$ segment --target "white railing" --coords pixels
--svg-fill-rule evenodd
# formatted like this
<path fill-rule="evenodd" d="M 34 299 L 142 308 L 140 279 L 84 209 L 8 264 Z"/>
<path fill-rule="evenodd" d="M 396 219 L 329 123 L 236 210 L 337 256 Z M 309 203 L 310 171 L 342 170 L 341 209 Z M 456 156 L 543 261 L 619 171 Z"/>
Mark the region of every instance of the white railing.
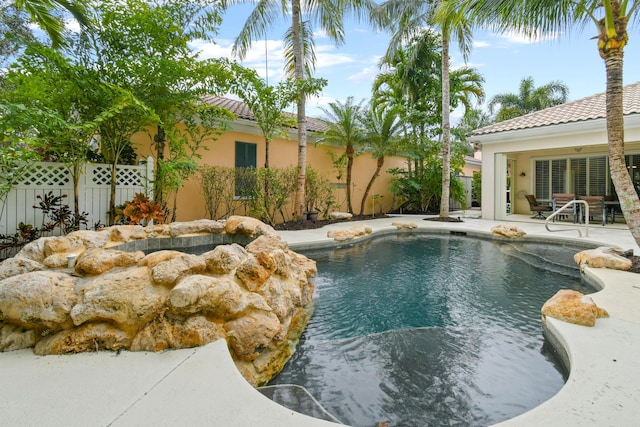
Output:
<path fill-rule="evenodd" d="M 50 192 L 57 196 L 67 195 L 63 203 L 69 206 L 74 211 L 73 188 L 73 180 L 67 167 L 63 163 L 39 162 L 34 164 L 19 182 L 14 183 L 5 200 L 4 208 L 0 213 L 0 234 L 12 235 L 17 232 L 18 223 L 23 222 L 39 228 L 46 218 L 42 210 L 35 208 L 39 201 L 37 196 L 42 197 Z M 90 229 L 99 222 L 106 225 L 108 221 L 111 175 L 111 164 L 89 164 L 85 165 L 79 184 L 79 211 L 88 213 L 87 222 Z M 116 205 L 132 199 L 136 193 L 148 193 L 149 184 L 153 179 L 153 159 L 149 158 L 143 163 L 133 166 L 121 165 L 117 167 Z"/>
<path fill-rule="evenodd" d="M 586 201 L 582 200 L 571 200 L 548 216 L 545 221 L 545 227 L 549 232 L 570 231 L 578 231 L 579 237 L 583 237 L 582 233 L 579 228 L 569 228 L 555 229 L 553 230 L 549 228 L 549 221 L 559 215 L 562 215 L 564 210 L 573 205 L 581 204 L 585 206 L 585 214 L 584 216 L 585 220 L 584 224 L 585 230 L 585 235 L 584 237 L 588 237 L 589 217 L 589 205 Z"/>

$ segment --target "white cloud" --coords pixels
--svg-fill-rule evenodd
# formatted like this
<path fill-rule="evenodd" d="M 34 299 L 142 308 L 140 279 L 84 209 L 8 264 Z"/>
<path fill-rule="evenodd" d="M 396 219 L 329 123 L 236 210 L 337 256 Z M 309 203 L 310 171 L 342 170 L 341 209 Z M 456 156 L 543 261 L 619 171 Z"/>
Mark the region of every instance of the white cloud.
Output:
<path fill-rule="evenodd" d="M 379 67 L 366 67 L 357 73 L 349 76 L 347 78 L 348 81 L 359 82 L 373 82 L 375 78 L 380 72 Z"/>
<path fill-rule="evenodd" d="M 352 63 L 356 61 L 350 56 L 346 54 L 340 53 L 336 53 L 337 51 L 335 47 L 326 45 L 321 46 L 316 46 L 316 56 L 317 62 L 316 66 L 317 70 L 343 64 Z"/>
<path fill-rule="evenodd" d="M 531 37 L 522 33 L 512 31 L 510 32 L 500 33 L 495 36 L 506 41 L 513 44 L 533 44 L 538 43 L 544 41 L 548 41 L 557 39 L 559 35 L 558 33 L 552 33 L 547 35 L 541 36 Z"/>
<path fill-rule="evenodd" d="M 191 42 L 190 47 L 194 50 L 200 52 L 200 58 L 204 59 L 219 58 L 223 57 L 232 58 L 232 41 L 222 39 L 218 39 L 216 43 L 206 42 L 202 40 L 198 40 Z"/>
<path fill-rule="evenodd" d="M 474 48 L 484 48 L 491 47 L 491 44 L 488 42 L 484 41 L 474 40 L 472 43 L 472 44 Z"/>
<path fill-rule="evenodd" d="M 79 33 L 81 29 L 80 26 L 79 22 L 75 19 L 69 19 L 65 21 L 65 29 L 75 33 Z"/>

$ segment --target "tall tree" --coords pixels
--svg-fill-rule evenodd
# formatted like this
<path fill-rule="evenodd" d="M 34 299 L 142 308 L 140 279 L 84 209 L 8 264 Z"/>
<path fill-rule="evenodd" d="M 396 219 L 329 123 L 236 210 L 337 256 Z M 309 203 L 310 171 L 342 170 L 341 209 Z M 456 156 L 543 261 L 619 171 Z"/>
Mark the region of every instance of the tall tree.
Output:
<path fill-rule="evenodd" d="M 286 55 L 293 60 L 293 79 L 301 81 L 310 76 L 305 70 L 305 66 L 313 65 L 313 56 L 312 21 L 338 46 L 344 43 L 344 26 L 343 19 L 346 13 L 353 13 L 359 18 L 367 17 L 378 5 L 374 0 L 346 0 L 337 2 L 328 0 L 294 0 L 288 1 L 266 0 L 226 0 L 225 4 L 229 5 L 247 3 L 251 3 L 256 5 L 236 39 L 234 45 L 234 52 L 243 60 L 252 43 L 260 38 L 283 16 L 291 16 L 291 26 L 286 40 L 290 49 Z M 297 102 L 298 140 L 298 172 L 296 194 L 294 209 L 294 217 L 299 218 L 304 210 L 305 202 L 306 149 L 307 145 L 306 93 L 301 89 Z"/>
<path fill-rule="evenodd" d="M 346 180 L 346 197 L 348 212 L 353 214 L 352 202 L 351 198 L 352 192 L 352 172 L 356 149 L 363 143 L 364 134 L 361 122 L 363 113 L 362 102 L 356 104 L 353 97 L 348 97 L 345 103 L 339 101 L 331 102 L 328 108 L 322 108 L 322 110 L 328 118 L 327 123 L 328 129 L 320 140 L 326 142 L 341 145 L 345 147 L 345 153 L 347 157 Z"/>
<path fill-rule="evenodd" d="M 366 201 L 375 181 L 379 176 L 385 161 L 385 157 L 396 153 L 399 149 L 399 145 L 404 124 L 401 113 L 403 110 L 400 105 L 390 106 L 389 108 L 377 107 L 374 105 L 369 106 L 362 115 L 361 120 L 365 134 L 365 147 L 376 160 L 376 169 L 369 181 L 366 188 L 361 201 L 359 215 L 363 215 Z"/>
<path fill-rule="evenodd" d="M 255 70 L 248 69 L 232 63 L 234 78 L 230 85 L 230 90 L 241 98 L 243 102 L 247 105 L 255 118 L 257 124 L 263 135 L 265 143 L 265 168 L 269 168 L 269 149 L 270 143 L 276 136 L 286 136 L 285 127 L 292 127 L 296 124 L 292 116 L 284 113 L 285 109 L 297 100 L 298 95 L 302 85 L 306 93 L 314 93 L 320 90 L 327 82 L 323 79 L 310 79 L 300 82 L 296 82 L 290 79 L 281 81 L 274 85 L 268 85 L 264 79 L 260 78 Z"/>
<path fill-rule="evenodd" d="M 198 53 L 191 49 L 190 42 L 199 39 L 212 40 L 221 21 L 219 1 L 214 0 L 112 0 L 102 2 L 95 7 L 100 19 L 93 32 L 81 35 L 81 44 L 89 52 L 83 57 L 100 71 L 104 80 L 130 91 L 159 119 L 154 134 L 148 135 L 156 151 L 156 165 L 153 197 L 166 208 L 172 195 L 174 200 L 184 180 L 196 172 L 196 163 L 200 150 L 206 149 L 205 142 L 214 138 L 223 126 L 221 119 L 228 117 L 223 110 L 201 102 L 201 95 L 223 93 L 230 76 L 226 65 L 217 60 L 201 60 Z M 119 128 L 124 132 L 131 133 L 136 127 Z M 175 217 L 177 206 L 166 210 Z"/>
<path fill-rule="evenodd" d="M 521 80 L 518 93 L 504 93 L 495 95 L 488 104 L 490 112 L 493 114 L 497 107 L 496 120 L 498 122 L 517 117 L 553 106 L 566 103 L 569 92 L 568 87 L 559 81 L 553 81 L 536 88 L 532 77 L 528 77 Z"/>
<path fill-rule="evenodd" d="M 33 42 L 35 39 L 31 30 L 28 25 L 27 17 L 26 13 L 15 7 L 15 4 L 7 2 L 0 2 L 0 69 L 6 67 L 9 63 L 29 42 Z"/>
<path fill-rule="evenodd" d="M 629 175 L 624 155 L 623 71 L 624 49 L 629 39 L 627 28 L 629 22 L 638 17 L 640 0 L 515 0 L 511 1 L 497 0 L 454 0 L 462 3 L 469 15 L 492 26 L 504 29 L 513 29 L 533 36 L 543 34 L 561 34 L 590 25 L 594 25 L 598 34 L 596 48 L 605 65 L 606 75 L 606 112 L 609 162 L 611 177 L 620 201 L 623 214 L 636 243 L 640 246 L 640 200 Z"/>
<path fill-rule="evenodd" d="M 37 135 L 30 143 L 31 148 L 53 160 L 65 163 L 72 177 L 74 188 L 74 225 L 78 228 L 80 219 L 78 186 L 84 164 L 88 163 L 88 153 L 93 147 L 100 125 L 131 106 L 136 102 L 130 93 L 102 82 L 98 74 L 63 57 L 60 52 L 39 44 L 32 44 L 11 69 L 6 78 L 8 89 L 3 94 L 11 103 L 24 105 L 23 109 L 41 111 L 39 115 L 45 119 L 32 125 Z M 28 120 L 30 114 L 19 111 L 15 111 L 19 116 L 23 116 Z M 109 92 L 110 96 L 97 95 Z"/>
<path fill-rule="evenodd" d="M 439 28 L 442 38 L 442 60 L 441 64 L 442 92 L 442 119 L 441 132 L 442 148 L 441 153 L 443 166 L 442 171 L 442 195 L 440 207 L 440 217 L 445 218 L 449 216 L 449 193 L 451 169 L 451 162 L 450 83 L 449 47 L 452 36 L 457 40 L 459 48 L 466 60 L 470 51 L 471 41 L 471 24 L 451 0 L 389 0 L 381 6 L 388 11 L 388 15 L 391 19 L 393 33 L 387 54 L 391 53 L 404 42 L 409 40 L 424 27 L 434 26 Z"/>
<path fill-rule="evenodd" d="M 70 13 L 78 22 L 82 27 L 87 28 L 91 26 L 91 23 L 86 2 L 69 0 L 15 0 L 14 4 L 16 8 L 27 12 L 33 21 L 41 27 L 48 35 L 54 48 L 65 44 L 63 35 L 64 23 L 55 12 L 64 11 Z"/>

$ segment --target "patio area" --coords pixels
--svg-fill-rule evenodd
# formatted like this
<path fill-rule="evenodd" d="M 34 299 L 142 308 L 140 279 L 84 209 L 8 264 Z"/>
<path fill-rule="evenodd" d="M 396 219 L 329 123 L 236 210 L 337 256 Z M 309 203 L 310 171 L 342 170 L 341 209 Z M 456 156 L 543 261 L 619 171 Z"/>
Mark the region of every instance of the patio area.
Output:
<path fill-rule="evenodd" d="M 143 425 L 290 426 L 326 426 L 335 424 L 302 415 L 273 403 L 244 381 L 231 360 L 224 341 L 217 341 L 205 347 L 157 353 L 106 352 L 59 356 L 36 356 L 29 350 L 0 353 L 0 421 L 6 426 L 126 426 Z M 640 366 L 637 362 L 640 344 L 640 276 L 626 272 L 586 268 L 585 275 L 604 288 L 591 297 L 610 313 L 610 318 L 599 319 L 595 327 L 582 327 L 551 319 L 547 320 L 547 333 L 553 344 L 563 350 L 571 366 L 571 373 L 566 384 L 556 396 L 529 412 L 500 424 L 504 426 L 562 425 L 567 426 L 608 426 L 635 425 L 640 417 Z M 551 228 L 565 228 L 569 230 L 551 233 L 546 230 L 543 221 L 531 219 L 529 215 L 509 215 L 508 221 L 480 220 L 478 211 L 465 211 L 451 214 L 462 218 L 462 223 L 443 223 L 423 220 L 422 216 L 399 216 L 365 222 L 374 230 L 372 235 L 397 232 L 393 222 L 415 222 L 419 229 L 437 232 L 463 232 L 469 235 L 487 236 L 496 224 L 513 223 L 528 233 L 525 239 L 551 241 L 570 241 L 587 245 L 614 245 L 626 249 L 634 248 L 637 256 L 640 252 L 625 224 L 593 225 L 589 227 L 589 237 L 578 237 L 579 224 L 557 223 Z M 279 232 L 293 250 L 336 246 L 335 241 L 327 237 L 328 230 L 353 227 L 358 222 L 345 222 L 314 230 Z"/>

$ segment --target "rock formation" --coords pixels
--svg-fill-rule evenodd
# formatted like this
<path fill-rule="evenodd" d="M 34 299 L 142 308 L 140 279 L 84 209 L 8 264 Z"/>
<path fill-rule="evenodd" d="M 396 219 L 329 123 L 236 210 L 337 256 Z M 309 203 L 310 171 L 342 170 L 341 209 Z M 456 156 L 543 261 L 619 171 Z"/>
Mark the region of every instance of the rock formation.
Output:
<path fill-rule="evenodd" d="M 310 280 L 316 273 L 315 262 L 290 250 L 271 227 L 252 218 L 235 216 L 224 222 L 203 220 L 186 223 L 148 226 L 117 226 L 98 231 L 81 231 L 60 237 L 40 239 L 27 245 L 19 254 L 0 263 L 0 352 L 32 347 L 40 355 L 105 350 L 158 351 L 204 345 L 218 339 L 226 339 L 232 356 L 243 375 L 254 385 L 264 384 L 280 370 L 290 355 L 309 318 L 312 305 L 313 286 Z M 162 250 L 145 255 L 142 251 L 128 252 L 118 249 L 117 244 L 143 239 L 176 237 L 204 233 L 242 234 L 256 239 L 245 247 L 235 244 L 218 246 L 199 256 L 172 250 Z M 69 269 L 68 256 L 75 257 L 75 265 Z"/>
<path fill-rule="evenodd" d="M 520 238 L 525 236 L 526 232 L 518 227 L 514 225 L 504 224 L 499 224 L 491 229 L 492 234 L 496 236 L 500 236 L 510 238 Z"/>
<path fill-rule="evenodd" d="M 327 237 L 332 238 L 336 241 L 346 241 L 361 237 L 372 233 L 372 228 L 367 226 L 362 225 L 358 225 L 347 229 L 333 230 L 327 231 Z"/>
<path fill-rule="evenodd" d="M 399 230 L 409 230 L 417 228 L 417 224 L 414 222 L 405 222 L 397 221 L 392 223 L 392 226 L 394 226 Z"/>
<path fill-rule="evenodd" d="M 609 317 L 607 311 L 597 306 L 592 298 L 577 291 L 564 289 L 559 291 L 543 305 L 541 312 L 543 321 L 546 321 L 547 316 L 578 325 L 589 326 L 594 326 L 597 318 Z"/>
<path fill-rule="evenodd" d="M 623 249 L 612 247 L 600 247 L 595 249 L 587 250 L 578 253 L 574 255 L 574 259 L 577 264 L 580 265 L 581 270 L 586 266 L 594 268 L 606 268 L 627 271 L 632 268 L 632 261 L 623 255 Z"/>

